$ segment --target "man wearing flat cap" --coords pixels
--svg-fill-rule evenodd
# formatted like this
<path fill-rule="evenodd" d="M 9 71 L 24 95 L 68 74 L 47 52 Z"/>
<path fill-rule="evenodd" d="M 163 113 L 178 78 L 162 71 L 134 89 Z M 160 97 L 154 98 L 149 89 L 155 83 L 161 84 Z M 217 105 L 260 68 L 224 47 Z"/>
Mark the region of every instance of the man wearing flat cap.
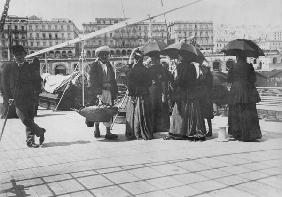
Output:
<path fill-rule="evenodd" d="M 3 71 L 2 83 L 3 87 L 4 99 L 8 100 L 9 104 L 15 106 L 17 115 L 25 126 L 26 128 L 26 142 L 27 146 L 31 148 L 36 148 L 40 146 L 35 143 L 34 138 L 35 134 L 39 138 L 40 145 L 44 142 L 45 136 L 44 138 L 45 129 L 40 127 L 34 122 L 35 108 L 35 92 L 38 92 L 40 87 L 37 85 L 41 82 L 40 74 L 34 70 L 34 65 L 29 63 L 25 59 L 26 54 L 23 46 L 19 45 L 11 46 L 11 53 L 13 56 L 13 61 L 5 65 Z"/>
<path fill-rule="evenodd" d="M 109 58 L 110 48 L 107 46 L 103 46 L 96 49 L 95 54 L 97 58 L 94 63 L 90 67 L 89 75 L 90 87 L 90 92 L 91 97 L 90 104 L 93 105 L 97 104 L 100 100 L 104 104 L 113 105 L 115 99 L 116 99 L 118 91 L 117 84 L 114 71 L 112 66 L 108 59 Z M 109 140 L 117 139 L 117 135 L 111 133 L 110 128 L 112 122 L 104 122 L 106 129 L 106 133 L 105 138 Z M 94 135 L 96 137 L 100 137 L 99 122 L 95 122 L 95 126 Z"/>

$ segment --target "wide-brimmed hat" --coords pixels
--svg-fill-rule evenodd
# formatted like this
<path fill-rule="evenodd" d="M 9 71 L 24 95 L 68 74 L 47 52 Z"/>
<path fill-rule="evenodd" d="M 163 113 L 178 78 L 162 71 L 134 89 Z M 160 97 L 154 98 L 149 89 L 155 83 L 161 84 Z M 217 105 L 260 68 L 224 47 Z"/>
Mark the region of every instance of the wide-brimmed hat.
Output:
<path fill-rule="evenodd" d="M 97 56 L 97 57 L 102 53 L 110 53 L 110 50 L 109 46 L 102 46 L 98 48 L 95 50 L 95 56 Z"/>
<path fill-rule="evenodd" d="M 17 54 L 23 52 L 25 52 L 25 50 L 23 46 L 21 45 L 15 45 L 11 47 L 10 50 L 12 54 Z"/>

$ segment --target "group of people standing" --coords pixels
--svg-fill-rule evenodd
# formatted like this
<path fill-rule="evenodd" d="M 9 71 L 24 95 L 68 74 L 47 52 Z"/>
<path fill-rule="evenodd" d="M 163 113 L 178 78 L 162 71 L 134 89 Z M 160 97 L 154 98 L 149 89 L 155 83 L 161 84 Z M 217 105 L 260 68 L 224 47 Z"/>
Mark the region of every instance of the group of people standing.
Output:
<path fill-rule="evenodd" d="M 175 69 L 173 73 L 167 70 L 166 66 L 160 62 L 160 53 L 152 53 L 147 55 L 150 59 L 150 63 L 145 65 L 144 60 L 145 55 L 138 47 L 132 51 L 129 60 L 129 69 L 127 72 L 127 77 L 128 97 L 126 105 L 126 123 L 125 136 L 129 139 L 140 139 L 149 140 L 154 138 L 154 133 L 159 132 L 169 132 L 165 140 L 173 139 L 199 141 L 203 141 L 212 136 L 212 125 L 211 120 L 214 116 L 213 104 L 214 92 L 222 91 L 221 89 L 215 90 L 215 86 L 213 86 L 213 76 L 209 67 L 205 66 L 201 63 L 195 63 L 195 59 L 180 52 L 176 60 Z M 228 82 L 231 83 L 231 88 L 226 98 L 219 98 L 225 100 L 229 107 L 228 120 L 229 130 L 229 134 L 237 140 L 244 141 L 254 141 L 261 138 L 261 134 L 256 107 L 256 103 L 260 101 L 258 93 L 255 86 L 256 79 L 254 69 L 251 65 L 246 63 L 246 57 L 239 56 L 236 63 L 230 69 L 228 75 Z M 91 65 L 90 72 L 90 89 L 93 94 L 91 98 L 97 103 L 97 99 L 112 105 L 117 95 L 117 87 L 112 68 L 107 59 L 109 54 L 109 49 L 101 47 L 97 50 L 98 59 Z M 105 139 L 117 139 L 117 135 L 110 133 L 110 124 L 113 122 L 105 123 L 107 133 Z M 95 123 L 95 128 L 94 133 L 95 137 L 100 137 L 99 123 Z M 207 120 L 208 128 L 205 125 L 205 119 Z"/>
<path fill-rule="evenodd" d="M 210 69 L 202 64 L 195 64 L 194 59 L 181 52 L 178 55 L 173 75 L 160 61 L 160 53 L 153 53 L 149 54 L 150 62 L 146 67 L 143 62 L 145 54 L 138 48 L 133 50 L 129 60 L 129 68 L 127 75 L 128 97 L 126 107 L 126 127 L 125 134 L 128 139 L 141 139 L 148 140 L 153 139 L 156 132 L 169 132 L 165 139 L 186 139 L 196 141 L 205 139 L 212 136 L 213 103 L 212 99 L 213 79 Z M 43 143 L 45 139 L 45 129 L 38 126 L 34 121 L 37 94 L 41 91 L 40 82 L 40 74 L 35 67 L 39 67 L 39 61 L 29 63 L 25 61 L 25 49 L 21 46 L 15 46 L 11 48 L 15 60 L 4 67 L 1 81 L 2 85 L 1 89 L 6 105 L 14 105 L 18 116 L 26 127 L 26 142 L 28 147 L 38 147 L 34 140 L 35 136 L 39 137 L 39 144 Z M 227 101 L 229 108 L 228 118 L 229 134 L 241 141 L 255 141 L 262 137 L 260 129 L 256 105 L 260 98 L 255 86 L 256 77 L 253 66 L 246 62 L 246 56 L 237 56 L 237 63 L 232 66 L 228 73 L 228 82 L 232 83 Z M 118 94 L 118 88 L 113 68 L 108 59 L 110 51 L 109 47 L 103 46 L 96 50 L 97 59 L 90 67 L 89 76 L 88 99 L 90 106 L 101 102 L 112 106 Z M 114 140 L 119 137 L 111 132 L 112 121 L 104 123 L 106 130 L 105 139 Z M 100 137 L 99 123 L 86 120 L 88 126 L 95 125 L 94 136 Z M 204 119 L 207 119 L 208 129 L 207 131 Z"/>
<path fill-rule="evenodd" d="M 126 136 L 130 139 L 152 139 L 155 132 L 168 132 L 168 135 L 163 139 L 186 139 L 195 141 L 199 140 L 203 141 L 212 136 L 212 125 L 211 121 L 214 116 L 213 102 L 219 100 L 223 103 L 228 105 L 229 110 L 228 115 L 228 132 L 233 139 L 243 141 L 256 141 L 262 137 L 261 133 L 256 105 L 261 100 L 255 86 L 256 76 L 253 66 L 248 64 L 244 55 L 237 56 L 237 62 L 228 70 L 228 81 L 231 85 L 230 91 L 223 87 L 217 88 L 221 85 L 213 85 L 213 76 L 209 68 L 201 63 L 195 63 L 194 59 L 181 52 L 178 55 L 174 75 L 167 71 L 161 63 L 159 54 L 150 54 L 151 63 L 147 65 L 142 64 L 144 55 L 140 50 L 136 49 L 130 56 L 130 70 L 127 74 L 129 97 L 126 110 Z M 172 110 L 171 117 L 168 103 L 172 104 Z M 168 84 L 171 84 L 173 90 L 170 90 Z M 206 129 L 205 118 L 207 121 L 208 128 Z"/>
<path fill-rule="evenodd" d="M 127 75 L 128 83 L 129 99 L 126 110 L 126 136 L 130 139 L 152 139 L 155 132 L 169 132 L 169 135 L 163 139 L 178 139 L 201 140 L 205 140 L 207 136 L 212 136 L 211 120 L 213 117 L 213 111 L 212 104 L 209 93 L 209 87 L 212 82 L 212 76 L 209 68 L 198 67 L 198 73 L 192 59 L 183 54 L 179 54 L 174 77 L 171 73 L 167 71 L 160 61 L 160 54 L 154 53 L 149 55 L 151 62 L 146 67 L 143 63 L 144 54 L 138 48 L 131 53 L 130 60 L 131 68 Z M 204 118 L 208 118 L 209 130 L 207 133 L 205 126 Z M 170 111 L 168 103 L 172 104 L 172 113 L 170 119 Z M 169 91 L 168 84 L 172 84 L 173 90 Z M 172 92 L 169 96 L 168 92 Z M 167 101 L 170 97 L 170 102 Z"/>

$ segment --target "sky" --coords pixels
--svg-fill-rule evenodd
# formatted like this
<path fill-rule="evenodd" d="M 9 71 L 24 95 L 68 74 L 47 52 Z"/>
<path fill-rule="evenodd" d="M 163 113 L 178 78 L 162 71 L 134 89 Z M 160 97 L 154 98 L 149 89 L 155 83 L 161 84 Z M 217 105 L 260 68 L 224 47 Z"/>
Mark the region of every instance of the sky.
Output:
<path fill-rule="evenodd" d="M 196 0 L 15 0 L 11 0 L 8 15 L 25 16 L 30 16 L 34 15 L 47 20 L 54 18 L 69 18 L 76 24 L 78 28 L 82 29 L 82 23 L 92 22 L 99 17 L 124 17 L 129 18 L 152 15 L 156 13 L 159 13 L 165 10 L 177 7 Z M 216 24 L 251 25 L 260 25 L 265 26 L 269 25 L 282 26 L 282 0 L 200 0 L 196 3 L 166 15 L 167 21 L 181 20 L 204 21 L 212 21 Z M 6 0 L 0 0 L 0 12 L 2 13 L 4 4 Z M 155 20 L 164 21 L 164 17 L 159 17 Z M 162 1 L 164 6 L 160 5 Z"/>

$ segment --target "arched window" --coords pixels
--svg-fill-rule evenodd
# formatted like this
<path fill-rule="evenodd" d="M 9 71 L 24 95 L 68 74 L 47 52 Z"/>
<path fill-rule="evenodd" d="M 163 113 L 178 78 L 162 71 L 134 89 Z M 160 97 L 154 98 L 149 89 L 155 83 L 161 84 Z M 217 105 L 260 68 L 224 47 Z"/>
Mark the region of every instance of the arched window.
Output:
<path fill-rule="evenodd" d="M 220 62 L 219 61 L 215 61 L 214 63 L 213 61 L 213 70 L 220 71 Z"/>
<path fill-rule="evenodd" d="M 55 53 L 55 57 L 58 58 L 60 58 L 60 51 L 56 51 Z"/>
<path fill-rule="evenodd" d="M 66 75 L 66 67 L 63 65 L 57 65 L 55 68 L 55 75 L 59 74 L 64 75 Z"/>
<path fill-rule="evenodd" d="M 62 57 L 65 58 L 67 57 L 67 55 L 66 51 L 62 51 Z"/>
<path fill-rule="evenodd" d="M 86 54 L 87 57 L 91 57 L 91 52 L 89 51 L 87 51 Z"/>
<path fill-rule="evenodd" d="M 95 57 L 95 50 L 93 50 L 92 53 L 92 57 Z"/>
<path fill-rule="evenodd" d="M 68 51 L 68 57 L 73 57 L 73 55 L 72 51 Z"/>
<path fill-rule="evenodd" d="M 122 55 L 125 56 L 126 56 L 126 50 L 122 50 Z"/>
<path fill-rule="evenodd" d="M 54 58 L 55 55 L 53 51 L 50 51 L 49 54 L 50 57 Z"/>
<path fill-rule="evenodd" d="M 119 56 L 120 56 L 120 50 L 116 50 L 116 55 Z"/>
<path fill-rule="evenodd" d="M 130 55 L 131 54 L 131 50 L 127 50 L 127 55 Z"/>
<path fill-rule="evenodd" d="M 111 55 L 114 55 L 114 51 L 112 49 L 110 52 Z"/>

